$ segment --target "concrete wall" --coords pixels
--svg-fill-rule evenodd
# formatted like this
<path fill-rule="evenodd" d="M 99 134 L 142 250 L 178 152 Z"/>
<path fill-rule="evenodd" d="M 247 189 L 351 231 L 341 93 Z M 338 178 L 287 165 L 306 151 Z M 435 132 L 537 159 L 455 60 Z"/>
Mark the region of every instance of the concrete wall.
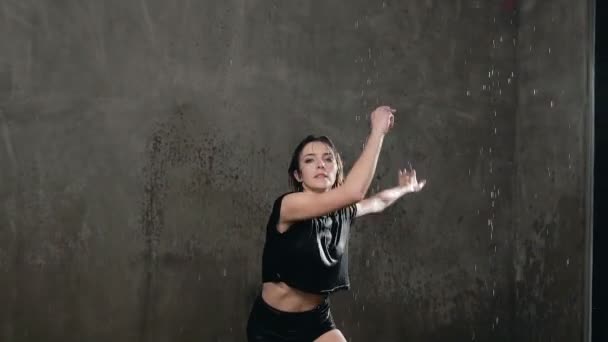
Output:
<path fill-rule="evenodd" d="M 518 13 L 513 1 L 389 1 L 309 2 L 249 1 L 68 1 L 0 1 L 0 134 L 0 303 L 0 341 L 242 341 L 250 304 L 259 288 L 264 225 L 274 197 L 287 189 L 286 165 L 296 143 L 308 133 L 329 134 L 339 146 L 348 168 L 361 150 L 368 129 L 366 116 L 376 105 L 387 103 L 399 109 L 394 131 L 387 137 L 372 192 L 395 184 L 397 169 L 411 163 L 429 183 L 423 193 L 406 197 L 381 215 L 359 219 L 351 240 L 351 290 L 334 296 L 332 306 L 338 326 L 351 341 L 392 341 L 513 340 L 516 329 L 535 327 L 538 331 L 516 335 L 524 339 L 571 341 L 582 331 L 582 267 L 584 260 L 584 120 L 586 44 L 583 39 L 586 6 L 559 0 L 548 12 L 535 2 L 527 2 Z M 558 15 L 562 26 L 555 30 L 550 15 Z M 552 54 L 540 58 L 543 47 L 552 47 Z M 528 42 L 540 50 L 526 54 Z M 547 34 L 535 36 L 530 24 Z"/>
<path fill-rule="evenodd" d="M 591 102 L 589 95 L 592 90 L 588 70 L 593 68 L 591 63 L 590 32 L 594 29 L 588 1 L 574 2 L 560 0 L 551 2 L 534 1 L 522 3 L 520 15 L 518 54 L 519 88 L 515 162 L 514 192 L 516 197 L 514 230 L 515 302 L 516 307 L 514 325 L 519 328 L 513 340 L 527 340 L 582 341 L 585 333 L 585 274 L 587 254 L 585 250 L 587 217 L 589 208 L 587 186 L 589 170 L 587 165 Z"/>

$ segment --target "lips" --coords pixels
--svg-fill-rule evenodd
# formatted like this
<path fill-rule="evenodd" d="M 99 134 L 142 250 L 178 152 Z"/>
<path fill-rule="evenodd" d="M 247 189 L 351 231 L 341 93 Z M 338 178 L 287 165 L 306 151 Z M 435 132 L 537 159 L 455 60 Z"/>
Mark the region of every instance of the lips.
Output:
<path fill-rule="evenodd" d="M 313 178 L 319 178 L 321 177 L 328 178 L 328 175 L 326 174 L 321 173 L 321 174 L 314 175 L 316 176 Z"/>

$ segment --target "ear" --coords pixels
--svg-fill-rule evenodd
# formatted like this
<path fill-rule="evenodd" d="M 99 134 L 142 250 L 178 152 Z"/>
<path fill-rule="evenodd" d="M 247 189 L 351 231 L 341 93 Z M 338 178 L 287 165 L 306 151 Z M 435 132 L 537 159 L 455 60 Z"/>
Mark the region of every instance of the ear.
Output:
<path fill-rule="evenodd" d="M 293 171 L 294 178 L 299 182 L 302 182 L 302 178 L 301 178 L 299 170 L 294 170 L 296 171 Z"/>

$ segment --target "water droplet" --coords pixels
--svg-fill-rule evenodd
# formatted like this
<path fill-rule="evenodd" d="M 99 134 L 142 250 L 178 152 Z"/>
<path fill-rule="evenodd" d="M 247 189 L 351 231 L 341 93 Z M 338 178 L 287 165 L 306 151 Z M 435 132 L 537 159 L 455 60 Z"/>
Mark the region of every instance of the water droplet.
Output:
<path fill-rule="evenodd" d="M 500 36 L 499 39 L 500 42 L 503 42 L 503 36 Z"/>
<path fill-rule="evenodd" d="M 497 133 L 497 129 L 495 126 L 494 131 L 495 136 Z"/>
<path fill-rule="evenodd" d="M 551 54 L 551 48 L 548 48 L 548 53 Z"/>
<path fill-rule="evenodd" d="M 468 96 L 472 95 L 471 94 L 471 93 L 468 89 L 466 92 L 467 97 Z"/>
<path fill-rule="evenodd" d="M 475 263 L 474 269 L 476 273 L 477 271 L 477 265 Z"/>
<path fill-rule="evenodd" d="M 550 102 L 550 107 L 553 108 L 554 106 L 554 102 L 552 99 Z"/>
<path fill-rule="evenodd" d="M 533 89 L 533 95 L 536 95 L 537 91 L 536 89 Z"/>
<path fill-rule="evenodd" d="M 225 267 L 223 270 L 223 276 L 226 277 L 227 273 L 227 271 Z"/>
<path fill-rule="evenodd" d="M 569 257 L 566 262 L 566 263 L 568 266 L 570 262 Z"/>
<path fill-rule="evenodd" d="M 483 85 L 482 88 L 482 90 L 486 90 L 486 85 Z"/>
<path fill-rule="evenodd" d="M 508 84 L 511 84 L 511 78 L 508 78 L 507 82 L 508 80 Z"/>
<path fill-rule="evenodd" d="M 385 1 L 384 0 L 382 6 L 384 9 L 387 5 Z"/>
<path fill-rule="evenodd" d="M 359 22 L 357 19 L 355 22 L 355 28 L 358 28 L 359 24 Z"/>
<path fill-rule="evenodd" d="M 371 79 L 368 78 L 366 82 L 368 84 L 366 85 L 371 85 L 372 82 Z"/>
<path fill-rule="evenodd" d="M 495 320 L 495 321 L 498 326 L 499 321 L 499 317 L 497 316 Z"/>

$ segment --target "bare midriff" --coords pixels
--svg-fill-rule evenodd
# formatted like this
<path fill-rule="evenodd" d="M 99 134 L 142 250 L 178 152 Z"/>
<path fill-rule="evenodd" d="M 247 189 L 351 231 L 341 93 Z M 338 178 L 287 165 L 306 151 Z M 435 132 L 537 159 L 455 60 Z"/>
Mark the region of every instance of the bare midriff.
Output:
<path fill-rule="evenodd" d="M 322 295 L 305 292 L 302 291 L 289 286 L 282 282 L 264 282 L 262 290 L 262 297 L 264 301 L 275 309 L 286 312 L 300 312 L 309 311 L 315 308 L 322 303 L 324 298 Z"/>

